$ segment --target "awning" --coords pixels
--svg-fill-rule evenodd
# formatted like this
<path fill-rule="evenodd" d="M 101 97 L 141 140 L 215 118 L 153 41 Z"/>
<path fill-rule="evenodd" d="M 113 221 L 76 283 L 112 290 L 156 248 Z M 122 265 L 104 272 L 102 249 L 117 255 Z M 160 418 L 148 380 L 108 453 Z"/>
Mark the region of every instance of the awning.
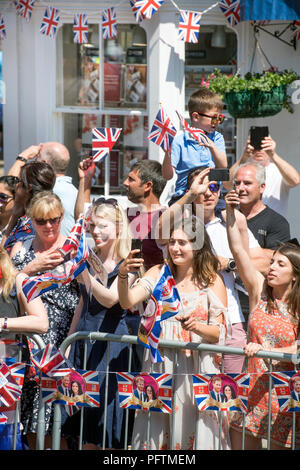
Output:
<path fill-rule="evenodd" d="M 300 0 L 240 0 L 240 15 L 241 21 L 257 20 L 288 20 L 286 21 L 300 20 Z"/>

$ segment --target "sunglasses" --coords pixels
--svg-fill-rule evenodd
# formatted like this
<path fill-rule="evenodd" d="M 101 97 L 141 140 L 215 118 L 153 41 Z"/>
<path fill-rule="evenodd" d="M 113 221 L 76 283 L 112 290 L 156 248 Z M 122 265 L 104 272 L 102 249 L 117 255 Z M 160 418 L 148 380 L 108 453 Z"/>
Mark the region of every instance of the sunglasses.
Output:
<path fill-rule="evenodd" d="M 93 201 L 93 205 L 97 205 L 96 206 L 103 204 L 109 204 L 115 207 L 118 205 L 118 201 L 116 199 L 112 198 L 105 199 L 104 197 L 101 197 Z"/>
<path fill-rule="evenodd" d="M 224 122 L 225 117 L 226 116 L 222 114 L 218 114 L 213 116 L 202 113 L 197 112 L 197 114 L 203 116 L 207 117 L 211 119 L 211 124 L 214 125 L 220 124 Z"/>
<path fill-rule="evenodd" d="M 14 196 L 10 196 L 4 193 L 0 193 L 0 202 L 4 203 L 8 203 L 9 200 L 14 198 L 12 197 Z"/>
<path fill-rule="evenodd" d="M 58 225 L 62 217 L 63 216 L 58 216 L 58 217 L 46 219 L 37 219 L 35 218 L 34 220 L 37 225 L 46 225 L 48 221 L 51 225 Z"/>
<path fill-rule="evenodd" d="M 211 192 L 215 193 L 219 191 L 220 187 L 221 186 L 217 183 L 210 183 L 208 187 Z"/>

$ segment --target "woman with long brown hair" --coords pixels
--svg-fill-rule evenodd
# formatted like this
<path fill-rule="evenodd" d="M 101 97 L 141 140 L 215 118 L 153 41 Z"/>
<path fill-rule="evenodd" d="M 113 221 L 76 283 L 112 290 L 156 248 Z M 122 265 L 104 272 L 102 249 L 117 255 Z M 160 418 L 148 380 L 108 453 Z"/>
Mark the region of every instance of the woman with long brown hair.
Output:
<path fill-rule="evenodd" d="M 242 244 L 236 221 L 236 213 L 239 202 L 239 197 L 236 191 L 230 191 L 226 196 L 227 230 L 230 247 L 234 256 L 239 274 L 249 294 L 249 302 L 250 314 L 248 322 L 248 342 L 244 349 L 248 358 L 248 372 L 252 373 L 250 377 L 250 385 L 246 423 L 245 448 L 250 449 L 256 449 L 260 447 L 262 438 L 267 438 L 268 432 L 269 398 L 271 402 L 271 449 L 281 449 L 291 446 L 292 426 L 292 413 L 280 413 L 275 390 L 269 395 L 269 386 L 268 367 L 264 360 L 254 355 L 261 350 L 294 354 L 297 350 L 297 340 L 299 336 L 300 292 L 300 248 L 293 244 L 287 243 L 280 246 L 274 251 L 266 278 L 255 269 L 247 253 Z M 241 449 L 241 418 L 231 424 L 231 440 L 233 449 Z M 273 365 L 273 370 L 293 370 L 295 366 L 290 362 L 279 361 Z M 299 439 L 296 434 L 296 446 Z"/>
<path fill-rule="evenodd" d="M 172 230 L 168 245 L 168 260 L 181 300 L 178 314 L 161 322 L 162 331 L 160 339 L 200 343 L 223 343 L 225 338 L 225 321 L 227 302 L 226 290 L 221 276 L 217 273 L 218 261 L 213 252 L 202 222 L 194 216 Z M 198 355 L 190 350 L 178 350 L 178 365 L 172 393 L 176 403 L 175 423 L 171 422 L 171 417 L 163 413 L 150 413 L 150 450 L 170 449 L 172 429 L 173 429 L 176 448 L 186 450 L 195 448 L 204 449 L 218 449 L 219 425 L 217 415 L 213 412 L 198 412 L 193 396 L 192 374 L 198 370 Z M 127 275 L 143 266 L 143 260 L 135 257 L 137 252 L 133 250 L 119 267 L 118 285 L 120 301 L 123 308 L 131 308 L 138 303 L 149 299 L 156 284 L 161 270 L 161 265 L 157 265 L 148 270 L 145 274 L 133 287 L 129 289 Z M 164 361 L 153 364 L 153 370 L 147 348 L 144 355 L 143 372 L 174 373 L 175 350 L 164 348 L 159 351 Z M 132 444 L 133 449 L 143 449 L 147 440 L 147 413 L 141 410 L 137 412 L 134 425 Z M 219 365 L 215 362 L 214 354 L 207 352 L 200 352 L 201 370 L 208 373 L 220 373 Z M 228 449 L 228 441 L 222 436 L 221 448 Z M 198 431 L 197 439 L 198 445 L 195 444 L 196 424 Z"/>

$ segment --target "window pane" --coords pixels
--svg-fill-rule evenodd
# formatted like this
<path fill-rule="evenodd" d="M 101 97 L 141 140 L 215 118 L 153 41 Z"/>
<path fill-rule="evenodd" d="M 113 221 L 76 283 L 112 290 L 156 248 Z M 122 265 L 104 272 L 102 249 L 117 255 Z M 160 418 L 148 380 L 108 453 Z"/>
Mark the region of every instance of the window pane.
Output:
<path fill-rule="evenodd" d="M 110 176 L 110 193 L 125 194 L 122 183 L 127 175 L 131 164 L 138 160 L 148 158 L 148 120 L 146 116 L 98 116 L 95 114 L 63 114 L 64 136 L 64 143 L 69 149 L 71 156 L 71 162 L 68 174 L 73 177 L 74 184 L 78 184 L 78 166 L 80 161 L 92 155 L 92 134 L 91 130 L 96 127 L 113 127 L 122 128 L 121 135 L 110 153 L 110 166 L 109 170 Z M 96 163 L 97 171 L 93 183 L 93 193 L 104 194 L 105 170 L 105 165 L 104 160 L 100 163 Z"/>

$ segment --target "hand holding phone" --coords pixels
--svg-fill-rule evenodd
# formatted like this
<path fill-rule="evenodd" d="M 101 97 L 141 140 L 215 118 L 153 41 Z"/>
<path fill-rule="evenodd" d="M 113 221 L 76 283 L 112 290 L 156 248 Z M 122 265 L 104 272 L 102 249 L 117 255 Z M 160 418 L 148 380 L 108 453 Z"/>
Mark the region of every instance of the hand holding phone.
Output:
<path fill-rule="evenodd" d="M 262 139 L 263 141 L 265 137 L 269 136 L 269 128 L 266 126 L 259 127 L 255 126 L 251 126 L 250 131 L 250 144 L 254 149 L 255 150 L 259 150 L 261 149 L 261 145 Z"/>
<path fill-rule="evenodd" d="M 140 252 L 141 253 L 137 253 L 133 256 L 137 257 L 142 258 L 142 240 L 138 239 L 132 239 L 131 244 L 131 250 L 139 250 Z"/>

